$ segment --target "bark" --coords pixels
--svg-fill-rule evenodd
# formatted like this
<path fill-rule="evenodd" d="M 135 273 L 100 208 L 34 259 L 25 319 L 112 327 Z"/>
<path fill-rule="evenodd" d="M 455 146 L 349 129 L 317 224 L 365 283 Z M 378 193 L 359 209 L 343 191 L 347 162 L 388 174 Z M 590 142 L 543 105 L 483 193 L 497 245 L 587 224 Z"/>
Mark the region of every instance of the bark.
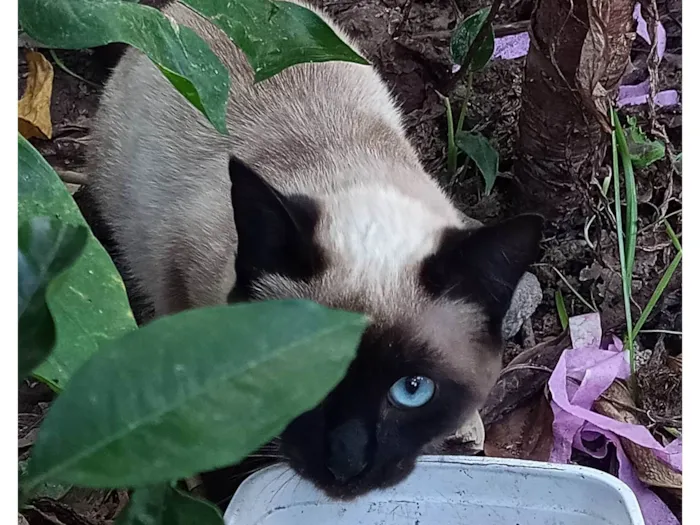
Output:
<path fill-rule="evenodd" d="M 616 99 L 621 79 L 627 70 L 634 31 L 632 14 L 635 0 L 539 0 L 533 12 L 531 23 L 531 44 L 526 64 L 519 128 L 520 134 L 519 145 L 520 155 L 515 167 L 515 175 L 524 192 L 543 212 L 560 215 L 569 212 L 580 212 L 586 201 L 591 179 L 598 174 L 610 140 L 609 107 Z"/>

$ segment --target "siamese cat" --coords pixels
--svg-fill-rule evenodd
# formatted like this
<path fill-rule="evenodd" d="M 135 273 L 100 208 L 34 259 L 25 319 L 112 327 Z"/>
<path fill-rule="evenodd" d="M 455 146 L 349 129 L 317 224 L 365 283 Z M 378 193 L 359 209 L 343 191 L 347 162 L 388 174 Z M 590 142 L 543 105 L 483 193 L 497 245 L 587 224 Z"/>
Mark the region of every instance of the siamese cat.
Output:
<path fill-rule="evenodd" d="M 518 281 L 538 255 L 543 220 L 538 215 L 524 215 L 483 228 L 465 219 L 421 164 L 403 129 L 401 114 L 385 83 L 371 66 L 336 62 L 296 65 L 257 85 L 245 56 L 219 29 L 181 4 L 171 4 L 163 12 L 203 37 L 230 71 L 231 83 L 227 117 L 229 136 L 222 136 L 177 92 L 148 58 L 132 48 L 126 52 L 109 79 L 93 126 L 94 148 L 90 159 L 91 191 L 139 288 L 154 304 L 156 316 L 227 302 L 295 298 L 309 299 L 330 307 L 365 313 L 371 319 L 346 376 L 317 407 L 297 417 L 279 437 L 279 451 L 293 468 L 333 498 L 346 499 L 399 482 L 411 471 L 418 455 L 428 451 L 476 413 L 496 379 L 501 363 L 501 324 Z M 334 23 L 323 17 L 350 46 L 356 47 Z"/>

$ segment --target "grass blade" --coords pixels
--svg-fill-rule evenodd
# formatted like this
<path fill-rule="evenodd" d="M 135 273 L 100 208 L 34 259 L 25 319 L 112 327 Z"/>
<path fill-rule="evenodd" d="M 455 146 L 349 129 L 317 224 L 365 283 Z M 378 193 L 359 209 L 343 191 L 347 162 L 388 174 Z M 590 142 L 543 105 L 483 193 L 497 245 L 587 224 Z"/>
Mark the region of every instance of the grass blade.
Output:
<path fill-rule="evenodd" d="M 628 278 L 631 279 L 633 272 L 634 266 L 637 232 L 638 208 L 636 188 L 636 184 L 632 160 L 622 126 L 619 120 L 617 113 L 613 112 L 616 139 L 618 144 L 618 150 L 622 163 L 625 179 L 626 205 L 625 238 L 626 260 Z"/>
<path fill-rule="evenodd" d="M 678 238 L 668 222 L 664 221 L 666 225 L 666 229 L 674 245 L 678 251 L 675 257 L 665 271 L 662 277 L 634 327 L 632 335 L 633 341 L 641 331 L 646 321 L 663 293 L 668 285 L 674 273 L 681 261 L 683 252 Z"/>
<path fill-rule="evenodd" d="M 626 254 L 627 252 L 625 245 L 625 235 L 623 231 L 620 174 L 618 150 L 618 140 L 620 128 L 619 120 L 612 106 L 610 112 L 612 121 L 615 131 L 612 135 L 612 157 L 615 209 L 616 225 L 621 273 L 627 332 L 626 345 L 630 352 L 630 362 L 633 371 L 635 361 L 634 357 L 633 328 L 631 310 L 631 298 L 630 281 Z"/>
<path fill-rule="evenodd" d="M 557 311 L 562 328 L 564 330 L 568 329 L 569 319 L 561 290 L 557 290 L 555 294 L 555 300 Z"/>

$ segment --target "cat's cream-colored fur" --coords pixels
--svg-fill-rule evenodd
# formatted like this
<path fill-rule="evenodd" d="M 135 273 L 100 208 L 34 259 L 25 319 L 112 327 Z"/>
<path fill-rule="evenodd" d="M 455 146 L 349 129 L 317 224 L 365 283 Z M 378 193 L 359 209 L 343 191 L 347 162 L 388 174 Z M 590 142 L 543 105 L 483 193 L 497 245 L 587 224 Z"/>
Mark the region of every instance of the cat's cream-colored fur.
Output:
<path fill-rule="evenodd" d="M 253 84 L 253 73 L 245 57 L 222 31 L 177 2 L 164 11 L 178 23 L 189 26 L 205 39 L 230 71 L 231 85 L 227 121 L 230 137 L 222 136 L 178 93 L 146 56 L 130 48 L 107 84 L 93 128 L 94 146 L 90 162 L 91 184 L 101 210 L 139 286 L 154 303 L 157 316 L 186 308 L 223 303 L 235 280 L 233 265 L 236 243 L 227 167 L 230 155 L 236 155 L 282 193 L 298 193 L 311 196 L 321 205 L 322 215 L 318 239 L 333 259 L 330 270 L 312 294 L 322 301 L 327 294 L 360 292 L 367 297 L 369 309 L 383 310 L 415 303 L 418 293 L 409 275 L 416 264 L 435 249 L 442 228 L 464 224 L 461 216 L 431 177 L 426 174 L 405 134 L 397 106 L 377 72 L 371 66 L 340 62 L 296 65 L 259 84 Z M 309 294 L 297 284 L 271 275 L 259 288 L 262 296 Z M 332 21 L 326 19 L 347 42 L 352 43 Z"/>

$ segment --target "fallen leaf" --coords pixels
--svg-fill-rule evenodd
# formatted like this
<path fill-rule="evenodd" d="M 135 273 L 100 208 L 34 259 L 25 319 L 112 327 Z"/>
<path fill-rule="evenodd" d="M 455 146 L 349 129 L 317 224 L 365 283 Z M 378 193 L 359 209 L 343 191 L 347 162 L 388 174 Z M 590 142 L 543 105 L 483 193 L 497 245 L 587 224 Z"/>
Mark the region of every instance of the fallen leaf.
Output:
<path fill-rule="evenodd" d="M 680 500 L 682 500 L 682 474 L 658 459 L 653 450 L 639 445 L 628 439 L 621 437 L 621 442 L 624 450 L 634 467 L 640 480 L 648 486 L 666 488 Z M 594 403 L 595 411 L 612 419 L 629 424 L 640 424 L 634 412 L 635 404 L 630 392 L 626 386 L 618 381 L 614 381 L 602 397 Z"/>
<path fill-rule="evenodd" d="M 631 46 L 635 36 L 631 25 L 633 5 L 631 2 L 623 2 L 611 3 L 599 0 L 587 0 L 588 10 L 588 32 L 581 47 L 580 59 L 576 72 L 576 82 L 581 101 L 595 116 L 602 128 L 607 132 L 611 131 L 608 111 L 612 95 L 616 92 L 629 60 Z"/>
<path fill-rule="evenodd" d="M 541 461 L 548 461 L 551 452 L 553 441 L 552 427 L 553 417 L 552 410 L 544 395 L 532 399 L 529 403 L 518 408 L 511 412 L 504 418 L 489 427 L 484 445 L 485 456 L 493 457 L 510 458 Z"/>
<path fill-rule="evenodd" d="M 492 389 L 480 413 L 484 425 L 486 429 L 508 415 L 512 411 L 525 404 L 534 396 L 540 395 L 564 349 L 571 346 L 568 331 L 559 336 L 543 342 L 523 352 L 517 356 L 502 370 L 496 383 Z"/>
<path fill-rule="evenodd" d="M 47 523 L 53 525 L 98 525 L 98 523 L 90 518 L 82 515 L 76 512 L 71 508 L 64 504 L 49 498 L 40 498 L 35 500 L 27 507 L 26 514 L 30 517 L 32 522 Z"/>
<path fill-rule="evenodd" d="M 29 69 L 25 91 L 18 103 L 18 124 L 19 132 L 27 139 L 33 138 L 50 139 L 52 135 L 52 126 L 50 112 L 50 107 L 54 74 L 52 65 L 42 54 L 34 51 L 27 51 L 26 56 Z"/>
<path fill-rule="evenodd" d="M 669 368 L 680 375 L 682 375 L 682 353 L 677 356 L 669 356 L 667 359 L 667 364 Z"/>

